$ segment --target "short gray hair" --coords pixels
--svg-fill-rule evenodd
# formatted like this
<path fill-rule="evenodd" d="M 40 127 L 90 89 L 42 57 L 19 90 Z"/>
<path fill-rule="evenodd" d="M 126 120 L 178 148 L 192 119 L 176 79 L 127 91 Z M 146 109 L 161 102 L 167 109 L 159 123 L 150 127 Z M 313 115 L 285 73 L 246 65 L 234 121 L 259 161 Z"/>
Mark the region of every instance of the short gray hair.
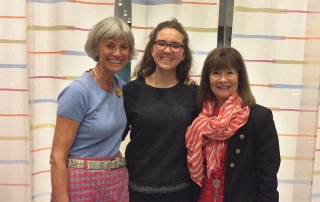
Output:
<path fill-rule="evenodd" d="M 88 34 L 86 43 L 85 44 L 84 48 L 87 55 L 95 61 L 98 62 L 99 58 L 97 54 L 98 46 L 100 41 L 104 39 L 115 39 L 121 37 L 126 41 L 129 43 L 129 60 L 131 60 L 136 57 L 137 53 L 137 52 L 134 48 L 135 44 L 133 34 L 130 28 L 127 23 L 123 20 L 116 17 L 109 17 L 102 20 L 93 26 Z"/>

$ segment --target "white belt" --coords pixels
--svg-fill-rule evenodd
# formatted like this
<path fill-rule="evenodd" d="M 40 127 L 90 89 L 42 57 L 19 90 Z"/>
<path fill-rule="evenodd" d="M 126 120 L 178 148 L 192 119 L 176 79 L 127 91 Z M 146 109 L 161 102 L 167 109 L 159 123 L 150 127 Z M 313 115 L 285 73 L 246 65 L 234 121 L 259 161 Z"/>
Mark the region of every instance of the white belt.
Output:
<path fill-rule="evenodd" d="M 99 170 L 111 170 L 122 167 L 126 165 L 126 161 L 124 157 L 121 157 L 110 160 L 100 161 L 99 161 L 75 159 L 69 158 L 67 160 L 67 167 L 70 168 L 90 169 Z"/>

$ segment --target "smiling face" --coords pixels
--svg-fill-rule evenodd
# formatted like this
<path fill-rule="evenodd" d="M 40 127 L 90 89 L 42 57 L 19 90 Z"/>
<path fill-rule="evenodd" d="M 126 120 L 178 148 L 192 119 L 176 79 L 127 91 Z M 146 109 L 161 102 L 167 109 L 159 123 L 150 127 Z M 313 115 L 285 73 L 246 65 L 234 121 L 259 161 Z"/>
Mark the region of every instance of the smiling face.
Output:
<path fill-rule="evenodd" d="M 221 107 L 223 104 L 229 97 L 230 96 L 237 91 L 238 87 L 238 75 L 237 71 L 233 68 L 228 68 L 230 69 L 213 70 L 209 77 L 210 83 L 210 87 L 212 91 L 215 96 L 217 101 L 216 106 Z"/>
<path fill-rule="evenodd" d="M 99 56 L 98 65 L 102 67 L 107 71 L 113 74 L 117 73 L 118 72 L 125 66 L 128 61 L 129 53 L 129 43 L 123 39 L 122 38 L 119 38 L 115 39 L 104 39 L 99 42 L 98 50 L 97 53 Z"/>
<path fill-rule="evenodd" d="M 156 64 L 156 69 L 159 70 L 167 70 L 165 71 L 175 70 L 178 65 L 184 58 L 184 52 L 183 48 L 178 52 L 172 52 L 169 46 L 168 46 L 163 50 L 158 50 L 155 44 L 152 48 L 151 50 L 151 54 Z M 160 30 L 157 35 L 156 37 L 156 41 L 163 41 L 168 44 L 170 44 L 176 42 L 182 44 L 183 44 L 183 35 L 177 30 L 173 28 L 165 28 L 161 30 Z"/>

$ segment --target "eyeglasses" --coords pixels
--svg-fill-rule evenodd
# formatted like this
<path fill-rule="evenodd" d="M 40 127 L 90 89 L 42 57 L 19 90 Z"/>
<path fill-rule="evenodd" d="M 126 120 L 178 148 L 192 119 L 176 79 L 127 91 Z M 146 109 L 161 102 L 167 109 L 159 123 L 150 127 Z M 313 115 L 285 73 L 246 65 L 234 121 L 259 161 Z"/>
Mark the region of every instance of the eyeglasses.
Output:
<path fill-rule="evenodd" d="M 162 51 L 166 49 L 168 45 L 170 49 L 170 50 L 175 53 L 180 51 L 181 49 L 182 47 L 183 49 L 183 45 L 177 42 L 174 42 L 170 44 L 167 44 L 166 41 L 162 40 L 156 40 L 158 41 L 154 41 L 156 42 L 154 43 L 157 49 L 157 50 Z"/>

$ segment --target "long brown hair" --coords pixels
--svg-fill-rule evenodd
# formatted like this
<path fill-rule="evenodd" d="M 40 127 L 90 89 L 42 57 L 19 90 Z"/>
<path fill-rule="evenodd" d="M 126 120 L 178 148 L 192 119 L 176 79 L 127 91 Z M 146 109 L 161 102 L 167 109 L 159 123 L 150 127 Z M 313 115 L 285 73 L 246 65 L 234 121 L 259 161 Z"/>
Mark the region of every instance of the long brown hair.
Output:
<path fill-rule="evenodd" d="M 241 55 L 237 50 L 231 47 L 218 47 L 210 52 L 205 59 L 202 71 L 200 85 L 197 97 L 197 105 L 201 110 L 203 102 L 208 100 L 212 100 L 216 101 L 216 98 L 210 87 L 210 76 L 213 71 L 227 69 L 235 69 L 238 74 L 238 88 L 237 90 L 241 99 L 242 99 L 243 105 L 252 106 L 256 103 L 255 99 L 251 91 L 249 80 L 245 64 Z"/>
<path fill-rule="evenodd" d="M 188 35 L 180 23 L 174 18 L 173 19 L 169 21 L 165 21 L 158 24 L 156 28 L 152 31 L 151 32 L 149 36 L 149 41 L 147 45 L 146 46 L 145 51 L 143 57 L 136 67 L 136 68 L 132 77 L 138 77 L 136 78 L 146 77 L 154 73 L 156 69 L 156 64 L 151 54 L 151 50 L 155 42 L 158 32 L 165 28 L 173 28 L 180 32 L 183 36 L 183 42 L 184 56 L 185 54 L 184 60 L 180 62 L 176 68 L 176 75 L 178 80 L 182 80 L 184 81 L 187 77 L 191 68 L 192 62 L 192 55 L 191 51 L 189 47 L 189 39 Z"/>

